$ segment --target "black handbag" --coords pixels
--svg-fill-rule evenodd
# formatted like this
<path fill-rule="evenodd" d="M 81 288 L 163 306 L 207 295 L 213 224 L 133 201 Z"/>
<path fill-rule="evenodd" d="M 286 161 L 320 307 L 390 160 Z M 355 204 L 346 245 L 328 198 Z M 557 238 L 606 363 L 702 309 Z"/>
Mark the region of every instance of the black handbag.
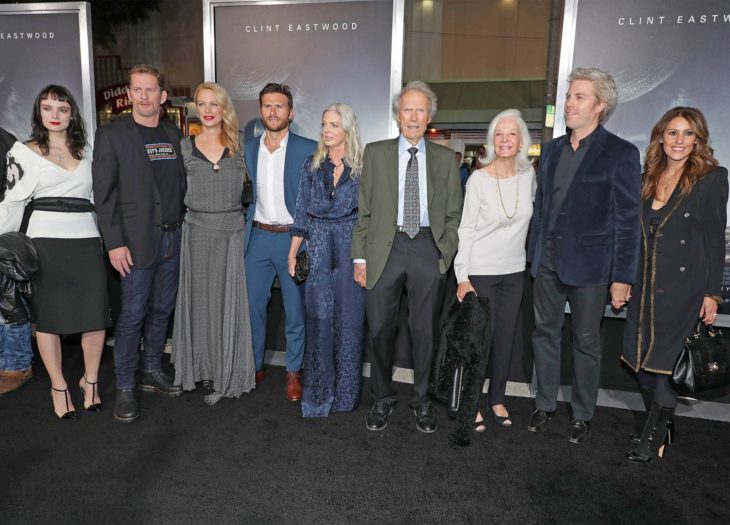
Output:
<path fill-rule="evenodd" d="M 310 267 L 309 264 L 308 252 L 305 249 L 296 254 L 296 259 L 293 280 L 294 278 L 295 283 L 299 285 L 305 282 L 309 274 Z"/>
<path fill-rule="evenodd" d="M 672 380 L 678 391 L 685 393 L 692 394 L 725 386 L 730 384 L 730 337 L 717 328 L 706 326 L 700 318 L 692 336 L 685 339 L 682 350 L 673 370 Z"/>

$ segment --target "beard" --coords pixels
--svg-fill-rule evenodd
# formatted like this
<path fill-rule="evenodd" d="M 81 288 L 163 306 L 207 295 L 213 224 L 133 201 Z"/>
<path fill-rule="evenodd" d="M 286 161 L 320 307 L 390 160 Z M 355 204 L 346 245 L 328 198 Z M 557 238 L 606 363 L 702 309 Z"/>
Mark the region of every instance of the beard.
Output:
<path fill-rule="evenodd" d="M 290 120 L 283 120 L 273 124 L 266 119 L 262 120 L 265 130 L 272 132 L 277 132 L 285 130 L 290 124 Z"/>

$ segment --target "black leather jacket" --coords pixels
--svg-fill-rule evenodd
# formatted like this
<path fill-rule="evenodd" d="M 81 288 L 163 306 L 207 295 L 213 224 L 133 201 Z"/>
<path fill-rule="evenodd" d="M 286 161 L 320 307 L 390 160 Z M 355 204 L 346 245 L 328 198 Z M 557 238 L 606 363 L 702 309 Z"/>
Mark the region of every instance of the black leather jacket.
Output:
<path fill-rule="evenodd" d="M 4 323 L 13 324 L 30 320 L 30 312 L 28 302 L 32 294 L 32 286 L 30 280 L 38 270 L 38 261 L 36 249 L 30 238 L 25 234 L 18 232 L 11 232 L 0 235 L 0 314 Z"/>

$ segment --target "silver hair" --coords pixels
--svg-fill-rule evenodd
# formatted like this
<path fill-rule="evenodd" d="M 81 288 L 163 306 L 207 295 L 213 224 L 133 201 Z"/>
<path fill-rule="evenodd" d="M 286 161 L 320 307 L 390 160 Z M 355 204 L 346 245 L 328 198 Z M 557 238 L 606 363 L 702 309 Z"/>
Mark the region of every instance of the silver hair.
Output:
<path fill-rule="evenodd" d="M 595 93 L 599 101 L 605 103 L 605 108 L 599 116 L 599 122 L 604 123 L 610 116 L 616 107 L 618 100 L 617 86 L 612 76 L 602 70 L 595 68 L 585 68 L 577 67 L 569 74 L 568 81 L 571 83 L 576 80 L 587 80 L 593 83 Z"/>
<path fill-rule="evenodd" d="M 507 109 L 498 114 L 491 122 L 488 131 L 486 141 L 486 156 L 478 160 L 482 165 L 486 165 L 494 161 L 496 157 L 495 149 L 493 140 L 496 127 L 503 118 L 510 117 L 515 119 L 518 125 L 522 145 L 516 156 L 516 162 L 518 171 L 524 170 L 532 165 L 532 161 L 528 158 L 528 150 L 532 142 L 529 131 L 520 111 L 516 109 Z"/>
<path fill-rule="evenodd" d="M 437 96 L 430 88 L 427 84 L 421 81 L 415 80 L 407 83 L 400 92 L 395 95 L 392 100 L 392 110 L 394 118 L 398 118 L 400 107 L 400 102 L 403 95 L 408 91 L 418 91 L 428 98 L 429 106 L 429 121 L 432 120 L 437 110 Z"/>
<path fill-rule="evenodd" d="M 342 127 L 346 135 L 345 145 L 346 149 L 344 160 L 347 165 L 351 168 L 351 178 L 357 179 L 362 171 L 363 153 L 363 146 L 361 141 L 359 128 L 355 114 L 351 107 L 344 103 L 339 102 L 330 105 L 322 112 L 322 118 L 329 111 L 333 111 L 339 114 Z M 311 168 L 313 172 L 317 170 L 322 162 L 327 158 L 328 152 L 321 133 L 318 144 L 314 154 Z"/>

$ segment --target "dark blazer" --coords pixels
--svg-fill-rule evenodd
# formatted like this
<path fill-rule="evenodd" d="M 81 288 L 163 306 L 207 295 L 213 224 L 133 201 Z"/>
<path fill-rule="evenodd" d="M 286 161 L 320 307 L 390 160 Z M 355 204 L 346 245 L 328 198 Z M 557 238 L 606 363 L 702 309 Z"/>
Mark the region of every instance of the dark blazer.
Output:
<path fill-rule="evenodd" d="M 6 173 L 7 165 L 7 160 L 6 155 L 16 141 L 16 137 L 0 127 L 0 201 L 4 196 L 7 183 Z"/>
<path fill-rule="evenodd" d="M 145 268 L 154 262 L 159 246 L 162 221 L 161 197 L 154 179 L 152 166 L 144 146 L 142 137 L 131 116 L 114 122 L 97 130 L 92 163 L 94 200 L 99 224 L 106 250 L 127 246 L 130 250 L 136 268 Z M 170 121 L 162 121 L 162 125 L 176 153 L 179 166 L 179 178 L 183 196 L 186 189 L 186 180 L 177 128 Z"/>
<path fill-rule="evenodd" d="M 553 231 L 553 262 L 557 275 L 564 284 L 572 286 L 590 286 L 617 282 L 631 284 L 635 282 L 638 264 L 640 239 L 641 175 L 639 151 L 635 146 L 599 126 L 588 151 L 577 171 L 566 196 Z M 542 153 L 527 255 L 533 277 L 537 275 L 545 247 L 547 223 L 551 208 L 553 180 L 561 150 L 570 138 L 567 134 L 545 144 Z"/>
<path fill-rule="evenodd" d="M 647 220 L 653 198 L 643 202 L 641 265 L 628 308 L 622 358 L 635 372 L 642 368 L 652 372 L 670 374 L 680 352 L 683 339 L 691 334 L 696 324 L 705 295 L 720 298 L 725 262 L 725 233 L 727 217 L 728 171 L 719 166 L 701 180 L 688 195 L 682 197 L 678 186 L 664 207 L 665 213 L 656 232 L 653 249 L 649 249 Z"/>
<path fill-rule="evenodd" d="M 315 141 L 300 136 L 289 131 L 286 152 L 284 171 L 284 194 L 286 207 L 293 219 L 296 215 L 296 204 L 302 167 L 309 156 L 312 155 L 317 145 Z M 252 181 L 254 197 L 253 203 L 248 207 L 244 244 L 244 254 L 247 249 L 256 208 L 257 194 L 257 175 L 258 153 L 261 137 L 259 136 L 245 141 L 244 156 L 249 175 Z"/>
<path fill-rule="evenodd" d="M 398 150 L 399 138 L 367 144 L 365 148 L 359 194 L 359 218 L 353 234 L 352 247 L 352 258 L 366 260 L 366 288 L 372 290 L 383 271 L 396 233 L 398 206 Z M 447 272 L 458 247 L 458 229 L 461 217 L 462 197 L 459 169 L 452 150 L 426 140 L 427 184 L 428 210 L 431 232 L 440 254 L 439 270 L 442 274 Z"/>

